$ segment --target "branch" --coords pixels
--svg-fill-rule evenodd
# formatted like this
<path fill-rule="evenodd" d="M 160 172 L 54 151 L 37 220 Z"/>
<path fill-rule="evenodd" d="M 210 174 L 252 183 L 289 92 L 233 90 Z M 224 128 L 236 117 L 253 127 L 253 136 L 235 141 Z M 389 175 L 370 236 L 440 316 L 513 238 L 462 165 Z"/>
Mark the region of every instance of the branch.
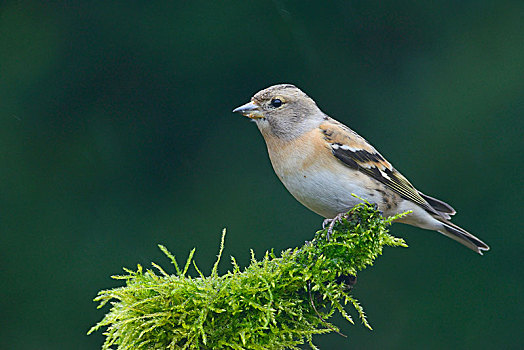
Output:
<path fill-rule="evenodd" d="M 384 246 L 406 246 L 405 242 L 388 234 L 388 225 L 400 216 L 384 219 L 374 206 L 361 204 L 351 210 L 343 220 L 335 225 L 330 240 L 326 239 L 326 229 L 316 232 L 314 239 L 299 248 L 284 250 L 278 258 L 273 252 L 267 252 L 260 262 L 256 260 L 253 251 L 250 265 L 242 271 L 232 256 L 232 270 L 221 276 L 216 272 L 222 253 L 225 233 L 224 229 L 219 255 L 210 276 L 203 276 L 193 259 L 193 249 L 181 270 L 175 258 L 165 247 L 159 246 L 174 265 L 176 273 L 172 276 L 153 262 L 154 269 L 145 270 L 139 265 L 136 271 L 125 269 L 126 275 L 112 277 L 127 281 L 125 286 L 99 292 L 96 298 L 100 308 L 110 302 L 112 307 L 102 320 L 89 330 L 88 334 L 106 327 L 104 349 L 225 349 L 297 349 L 300 344 L 308 343 L 314 350 L 313 335 L 340 331 L 338 327 L 326 321 L 337 311 L 350 323 L 354 323 L 346 308 L 347 303 L 355 309 L 362 324 L 371 329 L 361 306 L 351 294 L 351 286 L 345 283 L 366 267 L 371 265 L 382 252 Z M 192 266 L 198 274 L 196 278 L 188 275 L 188 270 Z"/>

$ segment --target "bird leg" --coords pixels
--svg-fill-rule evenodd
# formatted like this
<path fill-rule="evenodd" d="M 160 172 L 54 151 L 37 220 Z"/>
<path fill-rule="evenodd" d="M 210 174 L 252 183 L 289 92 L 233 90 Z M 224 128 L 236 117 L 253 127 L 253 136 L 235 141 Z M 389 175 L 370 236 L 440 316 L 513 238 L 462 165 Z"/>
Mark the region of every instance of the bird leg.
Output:
<path fill-rule="evenodd" d="M 330 219 L 326 219 L 324 220 L 322 226 L 324 230 L 329 223 L 329 225 L 327 231 L 327 240 L 330 240 L 330 237 L 333 232 L 334 225 L 338 222 L 342 222 L 340 221 L 344 218 L 346 218 L 347 213 L 338 213 L 334 218 Z"/>

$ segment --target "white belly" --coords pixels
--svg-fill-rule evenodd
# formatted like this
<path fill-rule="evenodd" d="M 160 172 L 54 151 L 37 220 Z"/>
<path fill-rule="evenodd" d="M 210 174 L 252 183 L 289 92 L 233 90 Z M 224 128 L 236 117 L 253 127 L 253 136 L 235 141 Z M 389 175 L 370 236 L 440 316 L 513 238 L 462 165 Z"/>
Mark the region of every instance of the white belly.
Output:
<path fill-rule="evenodd" d="M 326 218 L 332 218 L 340 213 L 348 211 L 362 201 L 352 195 L 353 194 L 372 203 L 377 203 L 380 209 L 388 216 L 392 205 L 386 205 L 381 194 L 377 189 L 381 189 L 382 184 L 366 175 L 343 164 L 334 158 L 329 147 L 323 142 L 323 138 L 314 138 L 319 142 L 302 142 L 301 138 L 308 138 L 308 134 L 304 134 L 302 137 L 285 143 L 278 139 L 267 135 L 265 136 L 272 165 L 277 175 L 291 194 L 302 204 L 316 213 Z M 310 133 L 320 132 L 316 129 Z"/>
<path fill-rule="evenodd" d="M 343 170 L 352 176 L 351 177 L 340 174 L 333 176 L 333 173 L 324 169 L 320 169 L 311 167 L 298 174 L 279 176 L 287 189 L 298 201 L 311 210 L 326 218 L 331 218 L 342 212 L 346 212 L 362 201 L 352 195 L 354 194 L 371 202 L 375 202 L 374 195 L 371 191 L 365 188 L 364 175 L 359 172 L 348 168 Z"/>

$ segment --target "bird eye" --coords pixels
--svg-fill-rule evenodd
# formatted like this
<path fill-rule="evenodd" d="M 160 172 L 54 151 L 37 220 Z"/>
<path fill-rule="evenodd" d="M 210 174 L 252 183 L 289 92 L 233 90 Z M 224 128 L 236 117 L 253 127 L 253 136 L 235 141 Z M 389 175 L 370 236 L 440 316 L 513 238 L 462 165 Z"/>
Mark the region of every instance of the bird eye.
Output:
<path fill-rule="evenodd" d="M 282 105 L 282 101 L 279 99 L 272 99 L 271 101 L 271 105 L 276 108 L 280 107 Z"/>

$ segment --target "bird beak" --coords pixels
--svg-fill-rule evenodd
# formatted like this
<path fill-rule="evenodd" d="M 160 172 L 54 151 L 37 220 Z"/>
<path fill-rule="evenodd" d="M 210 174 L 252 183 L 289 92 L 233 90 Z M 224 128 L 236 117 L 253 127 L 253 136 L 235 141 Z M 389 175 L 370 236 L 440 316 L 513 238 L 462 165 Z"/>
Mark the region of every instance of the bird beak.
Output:
<path fill-rule="evenodd" d="M 232 112 L 235 113 L 237 112 L 242 114 L 243 115 L 252 119 L 257 119 L 264 118 L 264 117 L 261 112 L 260 108 L 257 104 L 253 102 L 249 102 L 233 110 Z"/>

